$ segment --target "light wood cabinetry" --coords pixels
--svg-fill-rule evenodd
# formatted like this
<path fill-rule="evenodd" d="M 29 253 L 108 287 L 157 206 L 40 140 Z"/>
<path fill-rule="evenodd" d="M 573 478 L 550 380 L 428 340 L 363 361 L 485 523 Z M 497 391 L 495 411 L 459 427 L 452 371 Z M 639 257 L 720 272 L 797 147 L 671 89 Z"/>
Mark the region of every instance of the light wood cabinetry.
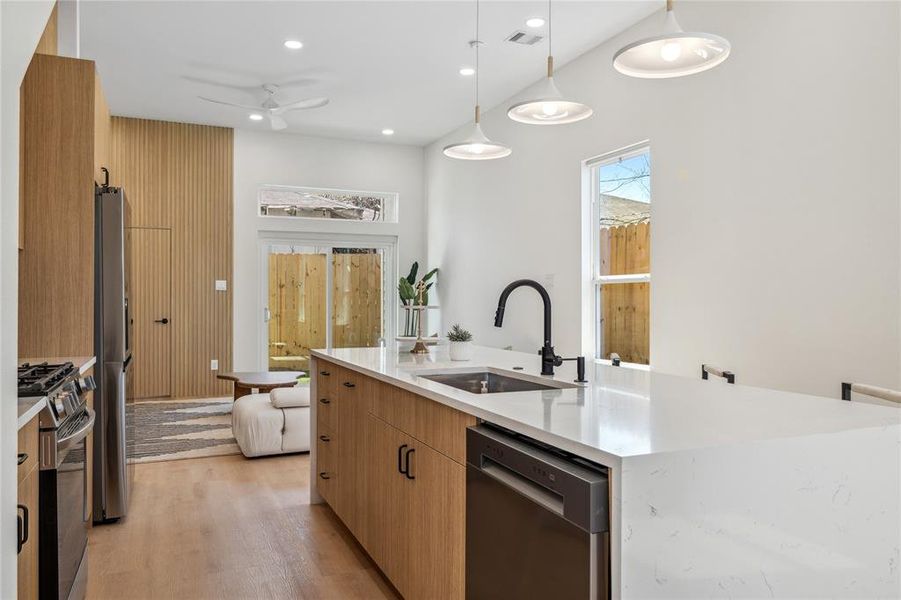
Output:
<path fill-rule="evenodd" d="M 40 54 L 35 54 L 21 85 L 21 191 L 23 204 L 24 248 L 20 255 L 19 276 L 19 356 L 92 355 L 94 348 L 93 328 L 94 322 L 94 188 L 109 145 L 109 114 L 102 96 L 94 63 L 90 61 Z"/>
<path fill-rule="evenodd" d="M 38 420 L 36 416 L 18 432 L 18 453 L 28 456 L 18 467 L 18 485 L 17 500 L 19 516 L 24 518 L 27 510 L 27 538 L 17 557 L 17 596 L 19 600 L 29 600 L 38 598 L 38 534 L 39 472 L 37 459 L 39 442 Z"/>
<path fill-rule="evenodd" d="M 363 546 L 405 598 L 462 598 L 464 594 L 465 522 L 465 428 L 476 423 L 476 418 L 319 358 L 314 372 L 317 394 L 317 471 L 328 475 L 317 479 L 317 490 Z"/>

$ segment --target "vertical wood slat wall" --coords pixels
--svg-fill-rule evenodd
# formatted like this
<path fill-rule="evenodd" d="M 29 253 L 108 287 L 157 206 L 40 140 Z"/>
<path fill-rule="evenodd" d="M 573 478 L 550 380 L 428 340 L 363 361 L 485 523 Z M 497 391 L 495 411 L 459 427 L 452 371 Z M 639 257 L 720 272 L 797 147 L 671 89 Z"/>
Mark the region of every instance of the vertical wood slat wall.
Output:
<path fill-rule="evenodd" d="M 221 396 L 230 393 L 230 384 L 216 379 L 216 372 L 210 370 L 210 359 L 218 359 L 220 372 L 231 370 L 232 354 L 233 130 L 226 128 L 117 117 L 112 118 L 111 182 L 124 188 L 132 209 L 132 227 L 168 228 L 171 232 L 171 310 L 170 319 L 171 375 L 170 396 L 180 398 Z M 228 281 L 228 291 L 215 291 L 214 282 L 219 279 Z"/>

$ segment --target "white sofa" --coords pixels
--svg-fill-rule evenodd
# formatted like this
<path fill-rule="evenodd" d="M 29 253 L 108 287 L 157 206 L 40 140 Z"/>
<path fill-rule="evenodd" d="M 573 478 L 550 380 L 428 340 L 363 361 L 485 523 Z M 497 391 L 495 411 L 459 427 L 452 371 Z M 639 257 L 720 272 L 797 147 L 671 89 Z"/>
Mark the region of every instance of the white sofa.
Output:
<path fill-rule="evenodd" d="M 309 386 L 291 388 L 279 388 L 267 393 L 243 396 L 235 401 L 232 412 L 232 424 L 233 434 L 242 453 L 247 457 L 253 457 L 310 451 L 310 423 Z"/>

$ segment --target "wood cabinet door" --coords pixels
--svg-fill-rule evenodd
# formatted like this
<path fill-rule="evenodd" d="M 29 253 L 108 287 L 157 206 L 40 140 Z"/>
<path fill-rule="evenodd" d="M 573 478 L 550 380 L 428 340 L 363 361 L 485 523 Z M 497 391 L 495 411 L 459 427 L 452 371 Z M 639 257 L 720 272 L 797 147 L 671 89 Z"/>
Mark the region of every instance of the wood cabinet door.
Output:
<path fill-rule="evenodd" d="M 412 575 L 410 571 L 409 518 L 410 506 L 409 481 L 399 470 L 399 457 L 402 451 L 409 447 L 410 439 L 398 430 L 376 417 L 367 415 L 368 468 L 366 502 L 368 531 L 363 545 L 385 574 L 404 597 L 408 597 Z"/>
<path fill-rule="evenodd" d="M 18 492 L 17 503 L 28 507 L 28 538 L 17 558 L 17 599 L 22 600 L 32 600 L 38 598 L 38 518 L 38 486 L 39 470 L 35 466 L 18 485 Z"/>
<path fill-rule="evenodd" d="M 415 478 L 407 481 L 410 512 L 404 523 L 409 546 L 409 559 L 408 570 L 411 575 L 408 589 L 403 591 L 405 597 L 412 599 L 442 598 L 447 599 L 463 599 L 465 594 L 465 495 L 466 473 L 465 467 L 424 444 L 413 441 L 414 450 L 409 459 L 409 473 Z"/>
<path fill-rule="evenodd" d="M 129 228 L 126 233 L 131 250 L 132 260 L 131 287 L 129 300 L 134 322 L 133 365 L 129 382 L 129 397 L 138 399 L 166 397 L 170 396 L 171 368 L 171 329 L 179 324 L 172 322 L 171 305 L 171 250 L 169 229 L 139 228 Z"/>

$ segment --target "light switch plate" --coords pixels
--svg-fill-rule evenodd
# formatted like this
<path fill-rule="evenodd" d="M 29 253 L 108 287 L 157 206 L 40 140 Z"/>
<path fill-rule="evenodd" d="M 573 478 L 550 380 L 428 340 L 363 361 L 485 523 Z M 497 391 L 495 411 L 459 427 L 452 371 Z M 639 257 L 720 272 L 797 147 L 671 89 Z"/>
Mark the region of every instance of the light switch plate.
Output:
<path fill-rule="evenodd" d="M 219 363 L 217 359 L 211 359 L 210 364 L 210 369 L 216 371 L 214 370 L 218 370 L 219 366 Z"/>
<path fill-rule="evenodd" d="M 227 291 L 227 281 L 225 280 L 215 280 L 215 290 L 218 291 Z"/>

